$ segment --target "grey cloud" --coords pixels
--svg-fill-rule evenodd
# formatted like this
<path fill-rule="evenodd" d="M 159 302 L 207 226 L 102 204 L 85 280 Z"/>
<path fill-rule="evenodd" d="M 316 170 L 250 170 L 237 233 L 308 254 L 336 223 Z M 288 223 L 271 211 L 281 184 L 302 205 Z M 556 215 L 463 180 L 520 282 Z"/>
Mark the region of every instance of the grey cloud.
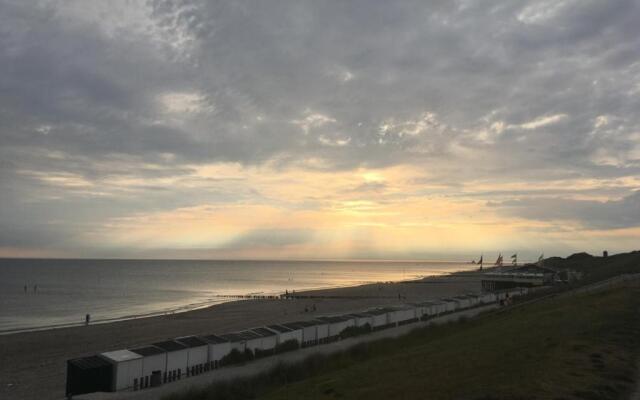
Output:
<path fill-rule="evenodd" d="M 257 229 L 246 232 L 223 246 L 223 250 L 235 250 L 263 248 L 277 248 L 306 243 L 310 241 L 313 237 L 313 231 L 304 229 Z"/>
<path fill-rule="evenodd" d="M 576 221 L 587 227 L 595 229 L 610 229 L 640 227 L 640 191 L 634 193 L 619 200 L 603 201 L 605 202 L 559 198 L 530 198 L 489 203 L 489 204 L 505 214 L 529 219 L 547 221 Z"/>
<path fill-rule="evenodd" d="M 583 178 L 606 179 L 640 175 L 640 161 L 629 153 L 638 140 L 630 136 L 640 130 L 640 50 L 637 39 L 640 34 L 640 6 L 636 0 L 567 2 L 552 15 L 535 19 L 535 7 L 543 9 L 548 2 L 401 1 L 397 2 L 239 1 L 229 2 L 149 0 L 149 15 L 138 26 L 154 26 L 150 34 L 124 29 L 106 35 L 99 18 L 88 23 L 70 14 L 63 3 L 0 0 L 0 178 L 4 194 L 0 228 L 20 229 L 19 216 L 39 215 L 38 199 L 56 197 L 54 205 L 30 226 L 35 233 L 45 219 L 69 221 L 58 229 L 73 235 L 84 219 L 100 221 L 146 209 L 152 210 L 226 200 L 253 194 L 156 190 L 137 197 L 120 193 L 96 203 L 24 176 L 24 171 L 73 173 L 97 185 L 106 177 L 116 175 L 144 178 L 160 175 L 182 177 L 191 174 L 188 165 L 223 161 L 334 170 L 412 164 L 428 170 L 431 182 L 448 182 L 452 189 L 474 181 L 520 181 L 538 183 L 546 180 Z M 160 106 L 159 95 L 198 92 L 212 107 L 202 112 L 176 116 Z M 434 113 L 438 121 L 416 135 L 401 135 L 396 131 L 381 136 L 380 125 L 391 119 L 399 123 L 418 120 L 426 112 Z M 514 126 L 557 113 L 568 115 L 560 122 L 528 130 L 508 129 L 485 140 L 477 134 L 497 123 Z M 335 121 L 304 128 L 293 122 L 318 113 Z M 613 115 L 607 126 L 594 128 L 594 121 L 600 115 Z M 169 42 L 158 46 L 152 34 L 165 34 Z M 321 167 L 304 164 L 309 157 L 324 161 Z M 607 214 L 619 226 L 621 217 Z M 149 170 L 147 163 L 163 166 Z M 76 216 L 65 209 L 80 209 Z"/>

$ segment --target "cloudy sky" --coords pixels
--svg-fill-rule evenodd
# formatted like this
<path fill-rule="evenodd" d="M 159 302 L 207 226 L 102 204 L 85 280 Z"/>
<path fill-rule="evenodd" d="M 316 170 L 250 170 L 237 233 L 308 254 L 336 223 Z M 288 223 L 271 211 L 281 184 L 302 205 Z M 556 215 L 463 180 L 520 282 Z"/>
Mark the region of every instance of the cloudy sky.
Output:
<path fill-rule="evenodd" d="M 84 0 L 46 1 L 0 0 L 0 256 L 262 258 L 396 258 L 461 259 L 515 252 L 534 259 L 539 253 L 565 255 L 575 251 L 625 251 L 640 247 L 640 2 L 636 0 L 454 1 L 326 1 Z"/>

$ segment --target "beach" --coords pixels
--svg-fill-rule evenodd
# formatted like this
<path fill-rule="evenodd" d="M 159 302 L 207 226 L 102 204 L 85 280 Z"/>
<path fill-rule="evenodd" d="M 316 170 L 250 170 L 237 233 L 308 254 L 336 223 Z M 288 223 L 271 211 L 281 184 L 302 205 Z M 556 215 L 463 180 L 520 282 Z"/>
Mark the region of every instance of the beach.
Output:
<path fill-rule="evenodd" d="M 269 324 L 308 319 L 327 314 L 361 311 L 372 307 L 414 302 L 480 291 L 480 278 L 477 274 L 461 273 L 450 275 L 403 282 L 370 284 L 351 287 L 296 292 L 294 298 L 278 300 L 258 299 L 234 301 L 188 312 L 95 325 L 47 330 L 0 336 L 0 359 L 4 361 L 0 366 L 0 399 L 64 399 L 67 359 L 108 351 L 139 346 L 178 336 L 223 333 Z"/>

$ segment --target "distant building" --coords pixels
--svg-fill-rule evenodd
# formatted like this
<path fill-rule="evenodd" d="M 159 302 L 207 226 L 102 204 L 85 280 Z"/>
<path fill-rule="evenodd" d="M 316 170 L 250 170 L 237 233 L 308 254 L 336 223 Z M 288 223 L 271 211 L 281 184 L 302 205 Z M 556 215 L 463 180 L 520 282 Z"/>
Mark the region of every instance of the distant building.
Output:
<path fill-rule="evenodd" d="M 533 264 L 525 265 L 498 272 L 491 272 L 485 273 L 481 281 L 483 291 L 491 291 L 515 288 L 516 287 L 528 287 L 543 286 L 552 284 L 556 279 L 558 272 L 550 268 L 540 266 Z"/>

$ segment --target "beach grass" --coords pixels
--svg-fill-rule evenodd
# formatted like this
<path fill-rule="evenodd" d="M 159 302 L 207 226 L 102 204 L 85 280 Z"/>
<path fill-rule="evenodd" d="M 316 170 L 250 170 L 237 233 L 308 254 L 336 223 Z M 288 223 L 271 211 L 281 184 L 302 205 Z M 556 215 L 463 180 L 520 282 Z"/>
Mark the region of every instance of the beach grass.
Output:
<path fill-rule="evenodd" d="M 634 386 L 635 364 L 640 351 L 640 286 L 630 285 L 602 292 L 545 300 L 508 311 L 448 325 L 418 329 L 405 336 L 358 345 L 348 351 L 328 356 L 314 356 L 297 365 L 281 365 L 259 376 L 227 382 L 168 396 L 166 400 L 263 399 L 478 399 L 617 399 L 627 394 Z"/>

